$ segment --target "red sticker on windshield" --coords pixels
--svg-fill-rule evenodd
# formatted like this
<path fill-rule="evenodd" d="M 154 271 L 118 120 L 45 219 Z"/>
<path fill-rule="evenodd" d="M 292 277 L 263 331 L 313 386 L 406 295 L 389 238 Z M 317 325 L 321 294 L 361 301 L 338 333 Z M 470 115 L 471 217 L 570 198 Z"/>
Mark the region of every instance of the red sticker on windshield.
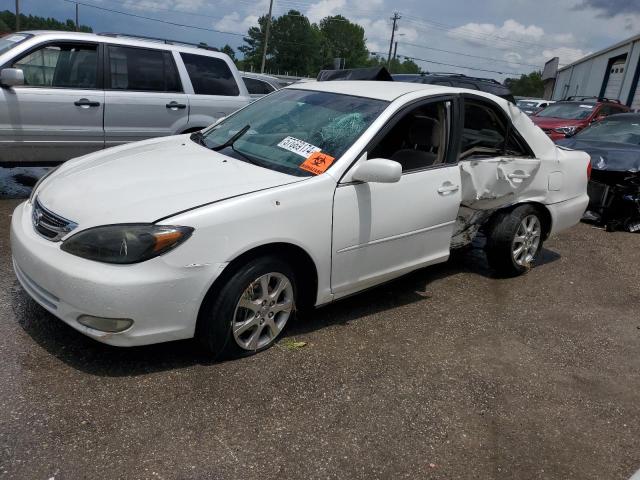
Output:
<path fill-rule="evenodd" d="M 325 172 L 333 162 L 334 162 L 335 158 L 327 154 L 320 152 L 312 152 L 300 166 L 301 169 L 308 171 L 316 175 L 318 175 Z"/>

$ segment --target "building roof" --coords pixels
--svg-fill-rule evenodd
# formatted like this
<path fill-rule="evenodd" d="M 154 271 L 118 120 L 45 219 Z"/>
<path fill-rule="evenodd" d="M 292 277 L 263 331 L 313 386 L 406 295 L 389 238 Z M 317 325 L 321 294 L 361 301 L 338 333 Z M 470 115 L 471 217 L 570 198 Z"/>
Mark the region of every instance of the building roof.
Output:
<path fill-rule="evenodd" d="M 613 45 L 590 54 L 584 57 L 561 68 L 557 71 L 563 71 L 572 67 L 576 65 L 584 62 L 613 50 L 634 42 L 640 40 L 640 34 L 631 37 L 617 43 Z"/>

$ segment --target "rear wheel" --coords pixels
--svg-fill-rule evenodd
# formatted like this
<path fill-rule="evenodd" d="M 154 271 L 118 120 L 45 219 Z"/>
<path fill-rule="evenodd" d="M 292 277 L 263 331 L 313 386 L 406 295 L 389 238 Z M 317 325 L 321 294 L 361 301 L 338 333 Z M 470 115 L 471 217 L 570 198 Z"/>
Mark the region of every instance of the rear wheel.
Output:
<path fill-rule="evenodd" d="M 498 213 L 492 224 L 488 235 L 486 249 L 487 258 L 491 267 L 498 273 L 505 276 L 516 276 L 526 272 L 532 267 L 538 257 L 542 247 L 543 239 L 543 225 L 540 213 L 536 208 L 530 205 L 524 205 L 507 212 Z"/>
<path fill-rule="evenodd" d="M 253 260 L 237 269 L 215 295 L 210 295 L 201 309 L 197 337 L 214 356 L 228 357 L 248 355 L 268 348 L 273 345 L 290 319 L 295 314 L 296 281 L 294 272 L 286 263 L 275 257 L 264 257 Z"/>

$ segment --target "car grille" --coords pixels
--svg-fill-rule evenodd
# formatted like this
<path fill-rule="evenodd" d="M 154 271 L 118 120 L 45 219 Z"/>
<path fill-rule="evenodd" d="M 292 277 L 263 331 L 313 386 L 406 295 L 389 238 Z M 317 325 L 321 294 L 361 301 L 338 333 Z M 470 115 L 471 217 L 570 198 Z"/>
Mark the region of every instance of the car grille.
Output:
<path fill-rule="evenodd" d="M 545 128 L 541 129 L 547 134 L 549 134 L 553 132 L 553 130 L 551 129 L 543 129 Z"/>
<path fill-rule="evenodd" d="M 51 241 L 57 241 L 77 227 L 77 224 L 58 215 L 48 210 L 42 206 L 37 197 L 34 201 L 32 215 L 32 222 L 35 230 L 43 237 Z"/>

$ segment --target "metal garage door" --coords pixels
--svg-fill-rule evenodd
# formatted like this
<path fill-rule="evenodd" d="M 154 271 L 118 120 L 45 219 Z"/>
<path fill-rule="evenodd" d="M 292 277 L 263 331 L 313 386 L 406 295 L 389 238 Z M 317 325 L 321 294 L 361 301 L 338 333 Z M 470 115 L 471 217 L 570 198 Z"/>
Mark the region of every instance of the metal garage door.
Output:
<path fill-rule="evenodd" d="M 626 60 L 622 59 L 616 61 L 611 65 L 607 85 L 605 90 L 604 97 L 611 99 L 619 99 L 620 92 L 624 75 L 625 64 Z"/>

